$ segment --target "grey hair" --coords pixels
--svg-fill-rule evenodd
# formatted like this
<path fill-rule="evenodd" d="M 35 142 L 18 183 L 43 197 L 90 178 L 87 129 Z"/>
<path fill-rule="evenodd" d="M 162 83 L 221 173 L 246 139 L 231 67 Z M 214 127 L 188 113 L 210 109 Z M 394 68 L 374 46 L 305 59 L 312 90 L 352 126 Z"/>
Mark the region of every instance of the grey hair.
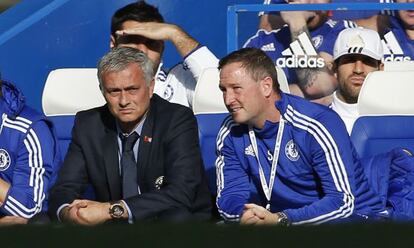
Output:
<path fill-rule="evenodd" d="M 109 52 L 100 59 L 98 63 L 98 70 L 97 74 L 101 90 L 103 90 L 103 75 L 109 72 L 118 72 L 124 70 L 129 64 L 135 63 L 141 68 L 144 73 L 145 80 L 147 86 L 149 86 L 154 76 L 153 62 L 148 58 L 146 54 L 139 50 L 134 48 L 126 47 L 116 47 Z"/>

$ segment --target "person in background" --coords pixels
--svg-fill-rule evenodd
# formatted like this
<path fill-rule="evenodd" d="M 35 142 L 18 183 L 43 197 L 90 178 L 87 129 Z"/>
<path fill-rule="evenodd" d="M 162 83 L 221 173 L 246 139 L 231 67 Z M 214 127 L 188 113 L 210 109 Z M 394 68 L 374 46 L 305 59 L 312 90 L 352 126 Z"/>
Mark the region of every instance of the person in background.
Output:
<path fill-rule="evenodd" d="M 414 59 L 414 10 L 399 10 L 396 16 L 390 18 L 390 23 L 391 27 L 386 31 L 383 39 L 384 49 L 384 61 L 410 61 Z M 396 3 L 413 3 L 414 1 L 410 0 L 395 0 Z"/>
<path fill-rule="evenodd" d="M 202 45 L 177 25 L 166 23 L 157 8 L 148 4 L 144 1 L 137 1 L 137 2 L 129 4 L 116 11 L 112 18 L 111 25 L 111 40 L 110 44 L 111 48 L 119 46 L 127 46 L 136 48 L 142 51 L 152 60 L 156 71 L 154 93 L 171 102 L 180 104 L 191 108 L 193 96 L 197 80 L 204 69 L 217 66 L 218 60 L 214 54 L 205 46 Z M 165 41 L 170 41 L 175 47 L 180 55 L 184 58 L 183 62 L 178 64 L 168 71 L 162 67 L 162 57 L 165 45 Z"/>
<path fill-rule="evenodd" d="M 387 10 L 373 10 L 343 11 L 337 10 L 339 11 L 333 11 L 332 19 L 340 21 L 341 20 L 351 20 L 355 22 L 358 26 L 374 30 L 378 32 L 382 38 L 384 34 L 385 30 L 389 28 L 390 25 L 389 18 L 394 15 L 393 11 Z M 332 0 L 332 3 L 393 3 L 393 0 Z"/>
<path fill-rule="evenodd" d="M 260 11 L 259 14 L 260 21 L 259 22 L 259 29 L 261 29 L 265 30 L 269 32 L 273 30 L 276 30 L 282 27 L 285 23 L 278 12 L 268 12 Z M 283 0 L 266 0 L 262 3 L 266 5 L 273 4 L 281 4 L 286 3 L 289 1 Z"/>
<path fill-rule="evenodd" d="M 244 47 L 254 47 L 265 51 L 267 55 L 271 57 L 277 67 L 284 68 L 290 87 L 290 91 L 296 95 L 303 96 L 308 99 L 327 105 L 331 102 L 331 95 L 338 85 L 332 71 L 332 56 L 334 43 L 339 32 L 346 28 L 356 26 L 354 23 L 347 21 L 336 22 L 330 19 L 327 11 L 283 11 L 279 14 L 288 25 L 278 30 L 270 32 L 260 30 L 245 43 Z M 329 3 L 331 0 L 295 0 L 288 3 L 292 4 Z"/>
<path fill-rule="evenodd" d="M 369 73 L 374 71 L 383 70 L 383 63 L 381 62 L 383 57 L 383 50 L 381 40 L 379 34 L 374 30 L 362 28 L 354 28 L 344 30 L 340 33 L 336 41 L 334 49 L 334 69 L 335 75 L 338 81 L 338 88 L 333 94 L 333 100 L 331 106 L 332 109 L 337 112 L 344 122 L 350 135 L 355 121 L 359 115 L 357 108 L 357 103 L 360 91 L 366 77 Z"/>

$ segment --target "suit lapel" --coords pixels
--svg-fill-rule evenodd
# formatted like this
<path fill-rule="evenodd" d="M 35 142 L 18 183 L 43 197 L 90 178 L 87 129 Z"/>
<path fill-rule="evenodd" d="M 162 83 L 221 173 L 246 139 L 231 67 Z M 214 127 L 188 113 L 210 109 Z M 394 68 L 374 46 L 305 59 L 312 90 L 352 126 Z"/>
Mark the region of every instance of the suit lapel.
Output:
<path fill-rule="evenodd" d="M 150 156 L 151 147 L 152 145 L 154 118 L 155 118 L 154 114 L 155 110 L 154 101 L 152 98 L 150 107 L 151 106 L 144 124 L 140 137 L 139 144 L 138 159 L 137 163 L 138 169 L 138 183 L 142 185 L 142 182 L 144 182 L 144 178 L 146 167 L 148 166 L 148 162 L 147 162 Z"/>
<path fill-rule="evenodd" d="M 115 119 L 111 116 L 109 112 L 105 122 L 106 130 L 106 134 L 104 138 L 103 150 L 104 162 L 106 173 L 110 194 L 110 198 L 113 200 L 120 199 L 122 198 L 122 194 L 121 179 L 119 169 L 118 147 L 116 126 L 115 123 Z"/>

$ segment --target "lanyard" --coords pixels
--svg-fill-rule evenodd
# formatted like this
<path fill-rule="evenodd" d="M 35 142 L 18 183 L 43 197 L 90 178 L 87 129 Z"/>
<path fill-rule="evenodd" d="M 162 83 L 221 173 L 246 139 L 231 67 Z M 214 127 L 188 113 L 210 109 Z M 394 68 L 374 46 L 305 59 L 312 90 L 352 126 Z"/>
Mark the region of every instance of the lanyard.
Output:
<path fill-rule="evenodd" d="M 275 145 L 271 169 L 271 172 L 269 181 L 269 185 L 267 184 L 263 169 L 263 168 L 260 162 L 258 149 L 256 137 L 252 127 L 249 127 L 249 133 L 250 141 L 252 145 L 258 163 L 260 179 L 262 188 L 266 197 L 267 201 L 266 209 L 270 211 L 270 202 L 275 178 L 278 159 L 279 156 L 281 143 L 283 135 L 284 127 L 284 121 L 281 117 L 280 120 Z"/>

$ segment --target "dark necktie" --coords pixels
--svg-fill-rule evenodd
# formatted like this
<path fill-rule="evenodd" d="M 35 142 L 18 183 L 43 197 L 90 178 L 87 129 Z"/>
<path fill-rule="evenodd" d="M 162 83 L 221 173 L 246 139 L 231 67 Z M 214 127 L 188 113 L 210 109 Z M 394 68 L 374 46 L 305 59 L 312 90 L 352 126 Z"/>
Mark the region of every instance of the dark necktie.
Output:
<path fill-rule="evenodd" d="M 122 145 L 122 154 L 121 159 L 122 177 L 123 199 L 125 199 L 133 196 L 138 195 L 137 169 L 137 164 L 134 156 L 133 147 L 139 136 L 135 131 L 127 137 L 121 135 Z"/>

